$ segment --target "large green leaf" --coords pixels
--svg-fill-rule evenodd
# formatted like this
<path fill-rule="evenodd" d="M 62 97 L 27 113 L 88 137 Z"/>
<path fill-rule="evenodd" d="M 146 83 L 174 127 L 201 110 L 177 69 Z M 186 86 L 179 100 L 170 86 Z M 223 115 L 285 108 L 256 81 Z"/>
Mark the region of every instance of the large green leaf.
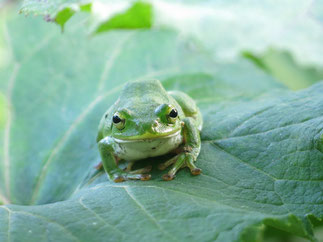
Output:
<path fill-rule="evenodd" d="M 37 241 L 41 240 L 64 241 L 109 241 L 124 240 L 129 241 L 204 240 L 232 241 L 242 239 L 249 241 L 258 239 L 265 225 L 276 227 L 303 237 L 312 238 L 312 230 L 307 215 L 323 218 L 322 194 L 323 158 L 322 126 L 323 122 L 323 83 L 301 92 L 289 92 L 272 78 L 251 64 L 242 60 L 226 65 L 214 62 L 195 42 L 168 31 L 112 32 L 88 39 L 80 27 L 82 23 L 70 23 L 63 36 L 56 28 L 38 20 L 21 18 L 7 22 L 3 32 L 8 49 L 12 51 L 10 63 L 0 71 L 1 82 L 0 91 L 5 98 L 4 109 L 7 113 L 4 128 L 0 128 L 0 186 L 2 203 L 18 204 L 0 206 L 0 241 Z M 202 151 L 196 164 L 204 170 L 201 176 L 193 177 L 183 169 L 173 182 L 163 182 L 160 177 L 162 173 L 154 170 L 152 180 L 147 182 L 130 182 L 115 184 L 108 181 L 105 175 L 99 175 L 89 181 L 87 176 L 95 171 L 94 166 L 100 161 L 95 141 L 97 126 L 102 114 L 115 100 L 123 83 L 131 79 L 160 78 L 167 89 L 177 89 L 185 91 L 195 98 L 202 110 L 205 122 L 202 134 Z"/>
<path fill-rule="evenodd" d="M 218 94 L 213 97 L 214 92 L 209 92 L 208 96 L 218 100 L 222 98 L 250 98 L 274 87 L 281 87 L 274 80 L 248 63 L 226 66 L 217 65 L 191 41 L 181 40 L 176 33 L 165 31 L 113 32 L 107 35 L 87 39 L 79 25 L 74 25 L 62 36 L 54 25 L 50 30 L 46 23 L 23 19 L 8 26 L 8 33 L 13 51 L 12 66 L 6 68 L 11 76 L 7 90 L 8 101 L 13 107 L 11 116 L 10 135 L 6 139 L 5 147 L 16 147 L 7 151 L 6 165 L 10 164 L 7 173 L 7 189 L 12 203 L 28 204 L 32 201 L 47 202 L 66 198 L 80 181 L 85 171 L 98 161 L 98 154 L 95 141 L 97 126 L 102 113 L 112 104 L 124 82 L 135 79 L 152 78 L 169 79 L 184 75 L 190 79 L 203 81 L 219 89 Z M 70 159 L 77 160 L 77 165 L 65 161 Z M 28 34 L 30 26 L 35 30 L 33 34 Z M 251 88 L 242 90 L 247 83 Z M 57 182 L 57 174 L 60 174 L 61 180 Z M 75 143 L 80 143 L 83 147 L 77 147 Z M 86 129 L 86 133 L 78 129 Z M 235 83 L 235 89 L 230 88 Z"/>

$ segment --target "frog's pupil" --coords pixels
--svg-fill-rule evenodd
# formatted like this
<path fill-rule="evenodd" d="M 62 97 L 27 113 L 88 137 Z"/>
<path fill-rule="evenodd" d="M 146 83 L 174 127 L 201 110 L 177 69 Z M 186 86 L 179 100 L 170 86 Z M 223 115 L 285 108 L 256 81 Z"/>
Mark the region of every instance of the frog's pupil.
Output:
<path fill-rule="evenodd" d="M 176 110 L 174 109 L 173 108 L 169 114 L 170 117 L 172 118 L 176 118 L 178 114 Z"/>
<path fill-rule="evenodd" d="M 113 117 L 113 121 L 114 123 L 118 123 L 122 121 L 121 120 L 119 116 L 115 115 Z"/>

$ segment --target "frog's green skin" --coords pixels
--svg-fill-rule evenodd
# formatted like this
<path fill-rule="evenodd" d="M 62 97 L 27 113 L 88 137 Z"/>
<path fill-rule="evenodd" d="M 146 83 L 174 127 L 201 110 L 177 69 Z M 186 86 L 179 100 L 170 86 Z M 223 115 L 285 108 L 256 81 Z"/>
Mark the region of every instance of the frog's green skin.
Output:
<path fill-rule="evenodd" d="M 194 165 L 200 150 L 201 143 L 200 138 L 200 133 L 202 126 L 202 120 L 200 112 L 195 103 L 187 94 L 177 91 L 167 92 L 158 80 L 150 80 L 148 81 L 136 81 L 127 83 L 116 103 L 109 108 L 103 116 L 100 123 L 97 140 L 103 166 L 110 179 L 119 182 L 130 179 L 137 179 L 146 180 L 150 179 L 150 175 L 144 173 L 150 169 L 143 169 L 135 171 L 130 171 L 132 165 L 135 161 L 149 157 L 153 157 L 173 152 L 178 153 L 173 158 L 158 166 L 162 170 L 172 164 L 173 166 L 168 173 L 163 176 L 163 180 L 172 180 L 179 169 L 184 167 L 188 167 L 193 175 L 199 175 L 201 170 Z M 131 162 L 126 170 L 121 170 L 118 166 L 119 160 L 126 160 Z M 172 118 L 170 113 L 174 108 L 177 112 L 177 117 Z M 118 123 L 113 122 L 113 116 L 120 118 Z"/>

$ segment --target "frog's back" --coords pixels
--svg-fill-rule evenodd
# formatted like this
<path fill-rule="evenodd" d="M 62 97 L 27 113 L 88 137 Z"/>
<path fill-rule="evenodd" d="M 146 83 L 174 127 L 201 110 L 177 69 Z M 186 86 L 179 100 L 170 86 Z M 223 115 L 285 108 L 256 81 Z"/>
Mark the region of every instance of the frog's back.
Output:
<path fill-rule="evenodd" d="M 121 95 L 123 98 L 119 101 L 118 105 L 123 107 L 127 107 L 127 105 L 134 103 L 137 105 L 141 105 L 157 103 L 165 103 L 170 102 L 169 96 L 164 88 L 158 80 L 148 80 L 144 81 L 136 81 L 128 82 L 123 89 Z"/>

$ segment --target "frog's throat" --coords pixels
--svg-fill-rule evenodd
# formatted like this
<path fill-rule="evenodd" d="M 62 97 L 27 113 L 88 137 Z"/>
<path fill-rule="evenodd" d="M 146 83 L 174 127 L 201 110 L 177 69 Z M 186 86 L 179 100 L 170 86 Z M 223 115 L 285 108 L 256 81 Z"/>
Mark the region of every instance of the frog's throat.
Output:
<path fill-rule="evenodd" d="M 142 138 L 138 137 L 138 139 L 124 139 L 114 138 L 115 142 L 120 143 L 124 143 L 137 142 L 150 140 L 159 139 L 164 139 L 172 137 L 179 135 L 180 135 L 181 131 L 182 130 L 179 130 L 175 132 L 170 134 L 166 135 L 163 136 L 163 135 L 152 137 L 148 137 Z"/>

